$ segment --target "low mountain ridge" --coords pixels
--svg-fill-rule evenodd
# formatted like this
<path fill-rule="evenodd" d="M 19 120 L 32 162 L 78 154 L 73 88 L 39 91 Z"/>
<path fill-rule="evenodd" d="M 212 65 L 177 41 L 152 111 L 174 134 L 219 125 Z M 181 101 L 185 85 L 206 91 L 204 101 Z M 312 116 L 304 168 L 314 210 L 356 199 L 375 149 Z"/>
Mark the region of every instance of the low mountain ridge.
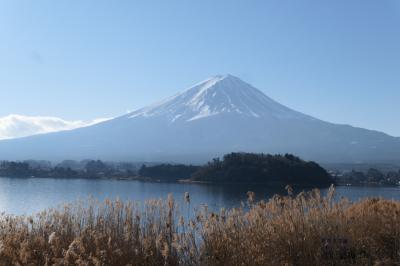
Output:
<path fill-rule="evenodd" d="M 212 77 L 168 99 L 119 117 L 91 126 L 68 131 L 40 135 L 18 139 L 0 141 L 0 159 L 16 160 L 33 159 L 61 160 L 68 159 L 87 159 L 158 161 L 193 163 L 205 162 L 210 158 L 217 157 L 229 152 L 249 152 L 281 154 L 288 153 L 295 154 L 307 160 L 314 160 L 318 162 L 347 162 L 351 163 L 372 162 L 400 162 L 400 138 L 396 138 L 380 132 L 325 122 L 293 110 L 273 100 L 257 89 L 236 77 L 229 75 Z"/>

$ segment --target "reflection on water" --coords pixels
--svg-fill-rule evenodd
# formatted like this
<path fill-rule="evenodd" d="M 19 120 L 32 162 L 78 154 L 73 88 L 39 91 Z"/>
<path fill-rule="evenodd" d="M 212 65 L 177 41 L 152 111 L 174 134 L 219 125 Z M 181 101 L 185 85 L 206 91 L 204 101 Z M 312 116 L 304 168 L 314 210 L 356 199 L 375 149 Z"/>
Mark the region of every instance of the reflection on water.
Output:
<path fill-rule="evenodd" d="M 32 178 L 8 178 L 4 177 L 0 179 L 0 211 L 15 214 L 29 214 L 37 212 L 50 207 L 56 207 L 66 202 L 70 202 L 80 199 L 87 199 L 90 195 L 101 200 L 107 198 L 113 199 L 117 197 L 123 200 L 137 200 L 142 202 L 148 199 L 159 198 L 166 198 L 169 193 L 172 193 L 177 201 L 183 203 L 183 194 L 189 191 L 191 198 L 192 206 L 198 206 L 202 204 L 206 204 L 212 208 L 229 207 L 238 206 L 241 202 L 246 200 L 246 195 L 247 191 L 255 191 L 257 199 L 267 199 L 275 194 L 285 194 L 285 188 L 274 188 L 258 186 L 236 185 L 207 185 L 191 184 L 157 183 L 134 181 L 120 180 L 54 179 Z M 382 197 L 390 199 L 400 199 L 400 187 L 337 187 L 337 196 L 344 196 L 354 200 L 364 197 Z"/>

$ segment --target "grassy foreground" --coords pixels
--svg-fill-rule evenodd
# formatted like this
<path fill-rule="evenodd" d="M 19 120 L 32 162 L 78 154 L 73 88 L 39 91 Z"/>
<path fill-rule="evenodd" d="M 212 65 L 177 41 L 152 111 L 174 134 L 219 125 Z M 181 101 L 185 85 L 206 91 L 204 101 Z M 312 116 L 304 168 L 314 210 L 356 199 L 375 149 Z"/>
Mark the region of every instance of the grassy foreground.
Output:
<path fill-rule="evenodd" d="M 186 206 L 178 207 L 171 196 L 166 200 L 150 200 L 143 204 L 114 201 L 97 202 L 91 199 L 89 203 L 68 205 L 63 208 L 45 211 L 33 217 L 1 215 L 0 220 L 0 265 L 398 265 L 400 261 L 400 202 L 380 199 L 366 199 L 354 204 L 345 199 L 334 201 L 334 191 L 332 187 L 327 196 L 322 198 L 318 190 L 294 196 L 290 195 L 285 197 L 275 196 L 267 202 L 254 200 L 254 193 L 249 193 L 249 201 L 240 208 L 227 210 L 222 209 L 217 213 L 212 212 L 201 206 L 195 215 L 187 213 L 191 210 L 189 194 L 185 194 Z"/>

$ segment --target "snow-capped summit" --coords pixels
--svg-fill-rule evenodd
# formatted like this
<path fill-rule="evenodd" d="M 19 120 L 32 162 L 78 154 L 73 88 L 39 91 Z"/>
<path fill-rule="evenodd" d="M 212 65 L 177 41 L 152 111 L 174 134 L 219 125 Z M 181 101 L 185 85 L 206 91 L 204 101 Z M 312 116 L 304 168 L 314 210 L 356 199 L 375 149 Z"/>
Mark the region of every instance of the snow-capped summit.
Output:
<path fill-rule="evenodd" d="M 130 115 L 131 118 L 140 117 L 164 116 L 171 122 L 191 121 L 217 115 L 228 114 L 238 114 L 251 117 L 259 118 L 265 116 L 273 116 L 277 118 L 288 119 L 304 118 L 309 117 L 290 109 L 276 102 L 254 87 L 234 76 L 229 75 L 217 75 L 197 84 L 181 93 L 159 103 L 141 109 L 134 112 Z"/>
<path fill-rule="evenodd" d="M 18 139 L 0 141 L 0 160 L 47 159 L 53 160 L 76 159 L 134 160 L 141 161 L 168 161 L 196 163 L 206 161 L 226 153 L 237 151 L 275 153 L 292 153 L 304 158 L 324 162 L 391 162 L 400 163 L 400 139 L 380 132 L 326 122 L 295 111 L 275 101 L 256 88 L 232 75 L 211 77 L 178 94 L 163 101 L 122 116 L 91 126 L 68 131 L 39 135 Z"/>

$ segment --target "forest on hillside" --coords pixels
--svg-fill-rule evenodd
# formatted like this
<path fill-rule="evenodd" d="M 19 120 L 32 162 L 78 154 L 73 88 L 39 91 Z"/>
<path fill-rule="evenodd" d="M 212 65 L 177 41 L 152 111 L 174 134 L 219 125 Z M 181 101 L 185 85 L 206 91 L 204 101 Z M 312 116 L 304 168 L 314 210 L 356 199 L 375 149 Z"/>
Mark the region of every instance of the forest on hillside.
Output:
<path fill-rule="evenodd" d="M 324 168 L 313 162 L 307 162 L 291 154 L 279 155 L 260 154 L 250 153 L 231 153 L 223 156 L 222 159 L 216 158 L 202 166 L 164 164 L 147 167 L 144 164 L 137 174 L 143 177 L 156 179 L 160 181 L 177 181 L 181 179 L 185 179 L 191 182 L 210 183 L 239 183 L 272 184 L 291 184 L 295 185 L 326 186 L 331 185 L 334 181 Z"/>
<path fill-rule="evenodd" d="M 316 186 L 328 186 L 335 182 L 326 171 L 316 163 L 305 161 L 291 154 L 279 155 L 244 153 L 231 153 L 223 156 L 222 160 L 218 159 L 213 160 L 201 168 L 191 176 L 191 180 L 196 181 L 201 181 L 217 183 L 251 183 L 274 184 L 309 185 Z"/>

